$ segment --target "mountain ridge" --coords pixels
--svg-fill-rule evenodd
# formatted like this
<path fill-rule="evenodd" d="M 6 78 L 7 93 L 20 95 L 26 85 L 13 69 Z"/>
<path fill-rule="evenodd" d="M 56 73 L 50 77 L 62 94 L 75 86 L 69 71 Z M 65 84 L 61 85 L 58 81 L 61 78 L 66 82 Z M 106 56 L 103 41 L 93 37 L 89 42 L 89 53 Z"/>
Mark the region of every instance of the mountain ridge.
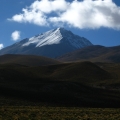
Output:
<path fill-rule="evenodd" d="M 88 60 L 86 61 L 97 62 L 111 62 L 120 63 L 120 46 L 107 47 L 99 45 L 92 45 L 94 46 L 89 46 L 82 49 L 79 49 L 77 50 L 64 55 L 57 58 L 58 60 L 66 62 L 75 61 L 73 62 L 78 61 L 84 61 Z"/>

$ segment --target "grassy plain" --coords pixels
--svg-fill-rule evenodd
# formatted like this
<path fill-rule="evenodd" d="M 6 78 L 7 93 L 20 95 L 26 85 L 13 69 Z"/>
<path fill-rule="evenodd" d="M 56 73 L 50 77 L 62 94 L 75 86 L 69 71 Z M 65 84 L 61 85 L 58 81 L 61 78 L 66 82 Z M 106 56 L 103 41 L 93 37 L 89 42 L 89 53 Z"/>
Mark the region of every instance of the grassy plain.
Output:
<path fill-rule="evenodd" d="M 8 107 L 9 106 L 5 107 L 0 107 L 0 120 L 119 120 L 120 118 L 120 109 L 106 108 L 83 108 L 65 107 L 36 107 L 31 106 L 23 107 L 25 106 L 17 107 L 12 106 Z"/>

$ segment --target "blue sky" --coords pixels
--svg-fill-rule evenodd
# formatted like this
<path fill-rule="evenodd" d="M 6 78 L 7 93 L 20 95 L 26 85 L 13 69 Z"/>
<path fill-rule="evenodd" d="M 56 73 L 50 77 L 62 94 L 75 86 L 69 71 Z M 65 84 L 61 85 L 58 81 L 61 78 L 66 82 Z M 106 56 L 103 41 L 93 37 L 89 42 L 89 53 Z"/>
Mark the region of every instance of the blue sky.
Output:
<path fill-rule="evenodd" d="M 33 36 L 47 31 L 58 27 L 63 27 L 66 29 L 70 30 L 74 33 L 78 35 L 86 38 L 92 42 L 94 44 L 106 46 L 115 46 L 120 45 L 120 1 L 118 0 L 64 0 L 51 0 L 53 1 L 47 0 L 0 0 L 0 49 L 7 46 L 11 45 L 25 38 L 28 38 Z"/>

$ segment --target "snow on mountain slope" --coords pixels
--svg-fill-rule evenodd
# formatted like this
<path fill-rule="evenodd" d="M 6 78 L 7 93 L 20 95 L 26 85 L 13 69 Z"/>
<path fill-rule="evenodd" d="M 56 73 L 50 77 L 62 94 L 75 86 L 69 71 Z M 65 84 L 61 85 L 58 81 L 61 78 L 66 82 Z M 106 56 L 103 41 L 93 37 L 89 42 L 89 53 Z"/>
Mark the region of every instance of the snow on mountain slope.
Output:
<path fill-rule="evenodd" d="M 63 38 L 60 32 L 60 28 L 55 29 L 57 30 L 51 30 L 43 34 L 37 35 L 39 36 L 35 36 L 31 38 L 30 38 L 28 42 L 22 45 L 23 46 L 29 46 L 31 44 L 36 44 L 36 47 L 39 47 L 47 45 L 55 44 L 59 44 L 60 40 Z"/>
<path fill-rule="evenodd" d="M 55 58 L 62 55 L 73 51 L 87 46 L 91 46 L 93 44 L 90 41 L 83 37 L 81 37 L 72 33 L 72 32 L 67 30 L 63 28 L 57 28 L 44 33 L 38 35 L 31 38 L 28 38 L 14 44 L 1 50 L 0 51 L 0 55 L 7 54 L 23 54 L 36 55 L 47 56 L 45 57 Z"/>
<path fill-rule="evenodd" d="M 77 48 L 81 48 L 87 45 L 88 45 L 88 46 L 92 44 L 87 40 L 85 38 L 81 38 L 81 39 L 80 41 L 80 37 L 74 35 L 69 31 L 68 31 L 63 28 L 56 28 L 58 29 L 54 29 L 44 33 L 45 34 L 40 34 L 37 36 L 35 36 L 29 39 L 30 40 L 21 46 L 29 46 L 31 44 L 35 44 L 36 47 L 41 47 L 46 45 L 59 44 L 64 37 L 72 46 L 73 46 Z M 73 38 L 74 36 L 75 38 L 75 39 Z"/>

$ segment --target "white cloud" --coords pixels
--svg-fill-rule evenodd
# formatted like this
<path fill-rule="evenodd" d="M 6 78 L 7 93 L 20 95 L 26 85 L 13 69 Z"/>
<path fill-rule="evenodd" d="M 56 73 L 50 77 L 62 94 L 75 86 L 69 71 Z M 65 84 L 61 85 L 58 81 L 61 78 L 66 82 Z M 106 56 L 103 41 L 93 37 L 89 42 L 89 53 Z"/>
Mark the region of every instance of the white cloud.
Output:
<path fill-rule="evenodd" d="M 3 44 L 0 44 L 0 50 L 5 47 L 4 46 Z"/>
<path fill-rule="evenodd" d="M 14 31 L 11 35 L 12 40 L 15 41 L 19 40 L 20 38 L 20 31 L 16 31 L 18 30 Z"/>
<path fill-rule="evenodd" d="M 17 14 L 15 15 L 10 19 L 7 20 L 23 23 L 30 23 L 35 24 L 41 26 L 47 26 L 50 24 L 55 25 L 66 24 L 70 26 L 75 27 L 82 29 L 87 28 L 92 29 L 96 29 L 102 27 L 106 27 L 116 29 L 120 29 L 120 7 L 115 4 L 112 0 L 86 0 L 80 1 L 74 0 L 73 2 L 69 2 L 65 0 L 35 0 L 29 7 L 23 8 L 23 9 L 21 14 Z"/>

